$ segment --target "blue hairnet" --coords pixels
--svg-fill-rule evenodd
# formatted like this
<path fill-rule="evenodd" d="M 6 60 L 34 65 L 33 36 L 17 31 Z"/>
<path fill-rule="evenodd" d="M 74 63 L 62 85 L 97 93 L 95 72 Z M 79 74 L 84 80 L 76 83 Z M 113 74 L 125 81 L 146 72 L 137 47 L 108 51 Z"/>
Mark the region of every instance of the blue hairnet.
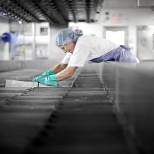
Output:
<path fill-rule="evenodd" d="M 67 29 L 63 29 L 58 32 L 56 36 L 56 45 L 59 46 L 64 46 L 62 45 L 67 44 L 72 42 L 76 42 L 79 37 L 83 35 L 83 34 L 82 30 L 77 29 L 76 31 L 75 29 L 75 33 L 72 29 L 68 28 L 65 28 Z"/>

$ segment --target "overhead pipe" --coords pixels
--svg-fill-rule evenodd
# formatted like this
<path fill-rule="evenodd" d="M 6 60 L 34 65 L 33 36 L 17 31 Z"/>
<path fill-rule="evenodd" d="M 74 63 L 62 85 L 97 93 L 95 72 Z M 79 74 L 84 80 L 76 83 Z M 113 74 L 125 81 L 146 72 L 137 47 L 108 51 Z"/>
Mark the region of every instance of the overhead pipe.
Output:
<path fill-rule="evenodd" d="M 52 10 L 53 9 L 55 11 L 54 15 L 59 16 L 55 19 L 57 19 L 59 23 L 66 23 L 67 22 L 63 15 L 60 13 L 60 9 L 58 9 L 58 8 L 54 2 L 53 1 L 49 1 L 51 2 L 48 2 Z"/>
<path fill-rule="evenodd" d="M 39 20 L 32 15 L 26 10 L 16 1 L 15 0 L 11 2 L 9 1 L 5 1 L 1 2 L 1 12 L 4 12 L 5 9 L 5 14 L 1 14 L 7 16 L 10 18 L 17 20 L 22 20 L 28 22 L 30 22 L 28 21 L 32 19 L 36 21 L 37 21 Z M 21 18 L 22 13 L 23 15 Z"/>
<path fill-rule="evenodd" d="M 73 1 L 69 1 L 69 3 L 67 0 L 63 0 L 64 4 L 66 9 L 68 9 L 68 13 L 72 14 L 73 18 L 73 22 L 77 22 L 76 13 L 75 8 L 75 4 L 73 4 L 72 5 Z M 71 6 L 72 6 L 72 7 L 71 8 Z M 73 11 L 73 9 L 74 9 L 74 10 Z"/>

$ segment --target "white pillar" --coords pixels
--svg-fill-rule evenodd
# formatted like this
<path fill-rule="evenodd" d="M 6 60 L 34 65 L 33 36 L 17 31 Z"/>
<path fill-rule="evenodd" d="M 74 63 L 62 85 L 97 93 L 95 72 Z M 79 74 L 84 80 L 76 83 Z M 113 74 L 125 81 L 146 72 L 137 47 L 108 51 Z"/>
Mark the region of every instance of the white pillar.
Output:
<path fill-rule="evenodd" d="M 33 40 L 32 45 L 33 59 L 34 61 L 36 58 L 36 38 L 35 40 L 36 32 L 36 24 L 34 23 L 32 23 L 32 32 Z"/>
<path fill-rule="evenodd" d="M 135 54 L 133 55 L 137 55 L 137 35 L 136 26 L 129 26 L 128 30 L 129 32 L 128 31 L 129 35 L 128 44 L 130 48 L 131 48 L 133 53 Z"/>

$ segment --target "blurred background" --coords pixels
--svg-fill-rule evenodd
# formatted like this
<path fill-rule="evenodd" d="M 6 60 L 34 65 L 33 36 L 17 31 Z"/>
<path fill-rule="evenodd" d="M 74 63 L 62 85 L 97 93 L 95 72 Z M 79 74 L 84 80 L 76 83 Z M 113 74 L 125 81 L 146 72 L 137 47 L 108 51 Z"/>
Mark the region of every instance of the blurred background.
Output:
<path fill-rule="evenodd" d="M 154 60 L 154 0 L 87 0 L 42 0 L 0 0 L 0 34 L 2 37 L 3 33 L 10 33 L 14 35 L 11 41 L 9 42 L 0 41 L 0 61 L 12 61 L 47 60 L 52 59 L 58 61 L 62 59 L 64 55 L 55 45 L 55 36 L 57 31 L 63 28 L 70 27 L 74 29 L 81 29 L 85 35 L 93 35 L 106 38 L 118 44 L 124 44 L 130 46 L 134 54 L 139 58 L 141 62 L 150 62 Z"/>

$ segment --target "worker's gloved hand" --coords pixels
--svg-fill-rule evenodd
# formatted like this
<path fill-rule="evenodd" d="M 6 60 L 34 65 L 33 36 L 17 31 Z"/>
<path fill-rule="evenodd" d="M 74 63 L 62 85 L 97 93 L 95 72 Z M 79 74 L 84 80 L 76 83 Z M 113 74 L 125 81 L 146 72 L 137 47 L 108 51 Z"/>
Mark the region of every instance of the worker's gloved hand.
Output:
<path fill-rule="evenodd" d="M 51 70 L 48 70 L 42 74 L 34 79 L 34 80 L 31 81 L 36 82 L 37 82 L 37 79 L 44 77 L 46 77 L 50 75 L 53 75 L 55 73 Z"/>
<path fill-rule="evenodd" d="M 45 85 L 50 86 L 57 86 L 58 85 L 57 81 L 56 76 L 54 73 L 53 75 L 45 76 L 47 77 L 42 77 L 38 78 L 34 81 L 32 82 L 38 82 Z"/>
<path fill-rule="evenodd" d="M 47 77 L 45 76 L 53 75 L 55 73 L 51 70 L 48 70 L 39 76 L 43 77 Z"/>

